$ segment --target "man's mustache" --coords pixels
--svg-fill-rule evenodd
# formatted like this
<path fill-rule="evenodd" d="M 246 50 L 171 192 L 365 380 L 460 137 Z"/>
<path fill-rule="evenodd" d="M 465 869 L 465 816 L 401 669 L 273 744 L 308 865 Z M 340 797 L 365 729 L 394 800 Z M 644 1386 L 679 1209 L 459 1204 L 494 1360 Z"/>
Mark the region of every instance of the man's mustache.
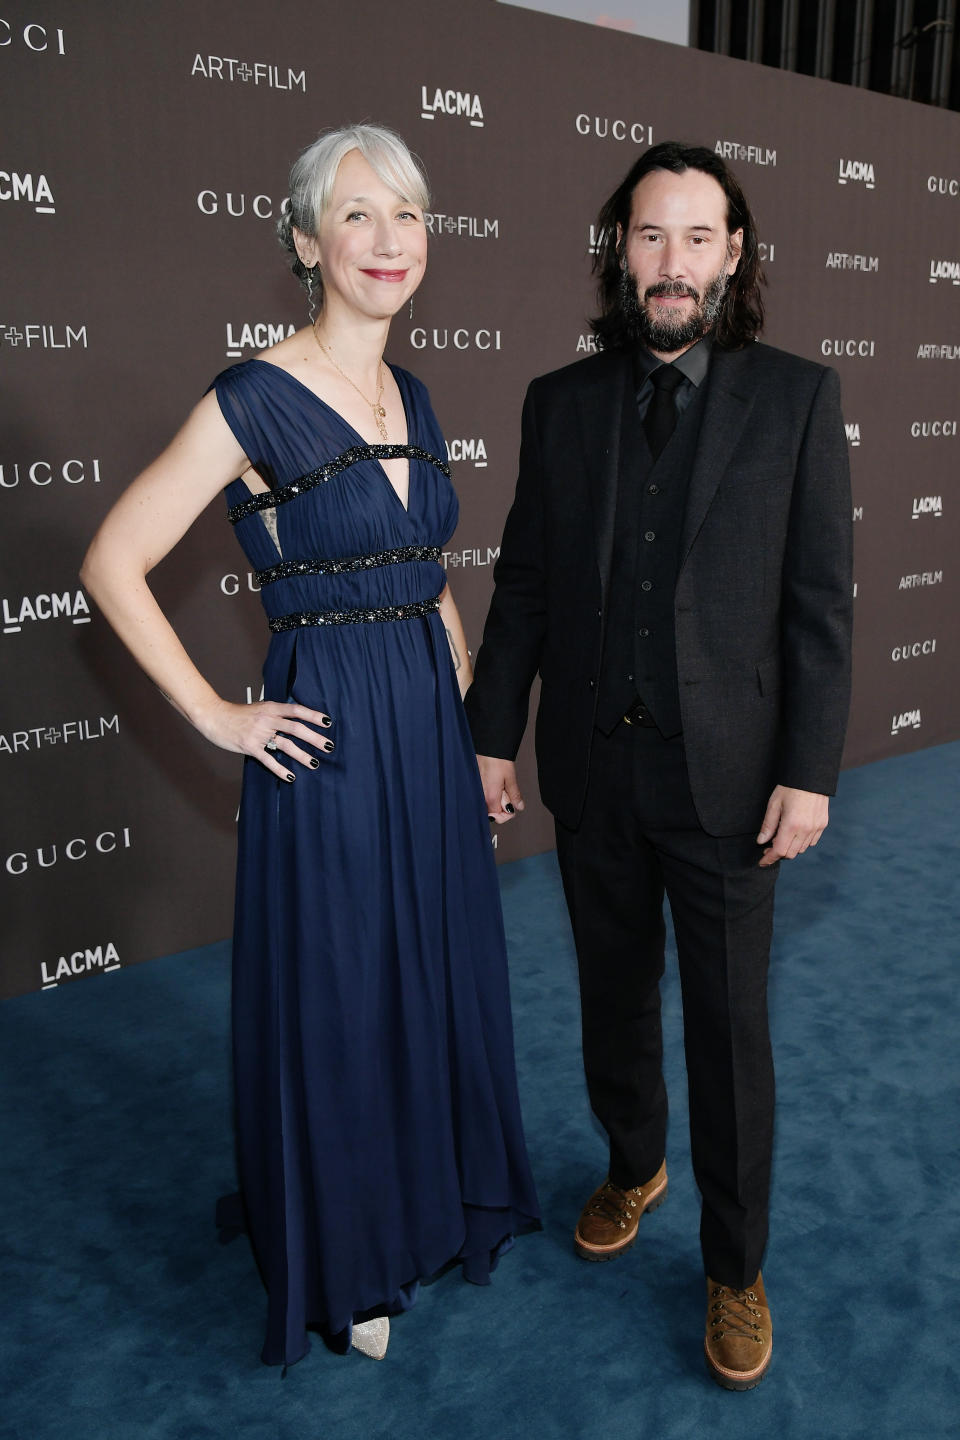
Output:
<path fill-rule="evenodd" d="M 689 297 L 698 303 L 701 295 L 693 288 L 680 281 L 669 282 L 664 281 L 646 289 L 644 293 L 645 301 L 652 298 L 663 297 Z"/>

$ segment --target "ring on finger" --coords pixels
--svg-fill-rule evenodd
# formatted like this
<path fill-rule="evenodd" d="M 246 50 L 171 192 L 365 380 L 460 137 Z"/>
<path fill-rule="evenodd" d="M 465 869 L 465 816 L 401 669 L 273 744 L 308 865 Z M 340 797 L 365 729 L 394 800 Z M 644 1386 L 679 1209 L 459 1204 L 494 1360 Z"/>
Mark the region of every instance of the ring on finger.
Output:
<path fill-rule="evenodd" d="M 278 737 L 278 732 L 275 732 L 266 743 L 263 748 L 268 754 L 274 754 L 278 749 L 277 741 Z"/>

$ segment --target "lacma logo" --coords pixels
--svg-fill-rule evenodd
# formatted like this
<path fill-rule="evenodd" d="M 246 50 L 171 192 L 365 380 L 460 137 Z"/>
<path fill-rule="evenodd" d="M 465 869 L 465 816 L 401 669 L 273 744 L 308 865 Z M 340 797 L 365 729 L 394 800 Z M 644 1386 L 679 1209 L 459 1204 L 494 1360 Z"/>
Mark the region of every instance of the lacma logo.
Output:
<path fill-rule="evenodd" d="M 472 462 L 475 468 L 486 468 L 488 463 L 486 447 L 483 438 L 477 439 L 456 439 L 446 442 L 447 459 L 451 462 Z"/>
<path fill-rule="evenodd" d="M 91 617 L 88 603 L 83 591 L 78 588 L 75 592 L 67 591 L 57 594 L 40 593 L 32 597 L 24 596 L 19 600 L 2 599 L 3 634 L 20 633 L 24 624 L 30 621 L 42 621 L 64 617 L 71 619 L 74 624 L 90 624 Z"/>
<path fill-rule="evenodd" d="M 919 729 L 921 725 L 921 709 L 916 709 L 903 712 L 892 717 L 891 730 L 891 735 L 896 736 L 900 730 L 907 728 Z"/>
<path fill-rule="evenodd" d="M 297 327 L 293 324 L 258 322 L 244 322 L 238 327 L 239 333 L 235 332 L 233 324 L 229 321 L 226 326 L 226 355 L 230 358 L 240 358 L 244 349 L 262 350 L 275 344 L 295 333 Z"/>
<path fill-rule="evenodd" d="M 46 960 L 41 962 L 42 990 L 56 988 L 62 980 L 67 980 L 84 975 L 95 969 L 107 974 L 120 968 L 119 954 L 113 942 L 107 944 L 75 951 L 68 955 L 61 955 L 55 964 L 48 967 Z"/>
<path fill-rule="evenodd" d="M 943 513 L 942 499 L 941 495 L 931 496 L 927 496 L 914 498 L 912 509 L 912 519 L 916 520 L 925 515 L 932 515 L 936 518 L 941 518 Z"/>
<path fill-rule="evenodd" d="M 845 423 L 846 438 L 851 447 L 859 447 L 861 443 L 861 435 L 859 422 Z"/>
<path fill-rule="evenodd" d="M 934 284 L 941 280 L 949 280 L 952 284 L 960 286 L 960 261 L 940 259 L 930 261 L 929 283 Z"/>
<path fill-rule="evenodd" d="M 0 201 L 12 200 L 17 201 L 24 200 L 35 207 L 37 214 L 55 214 L 55 203 L 52 191 L 46 176 L 42 174 L 35 176 L 29 173 L 23 174 L 13 171 L 0 170 Z"/>
<path fill-rule="evenodd" d="M 838 183 L 844 185 L 850 182 L 859 182 L 864 184 L 867 189 L 875 188 L 876 181 L 873 163 L 840 158 L 839 164 Z"/>
<path fill-rule="evenodd" d="M 471 126 L 483 129 L 484 117 L 481 102 L 479 96 L 470 92 L 462 92 L 451 89 L 436 88 L 431 96 L 427 86 L 423 85 L 421 89 L 421 119 L 433 120 L 438 113 L 448 116 L 466 118 Z"/>

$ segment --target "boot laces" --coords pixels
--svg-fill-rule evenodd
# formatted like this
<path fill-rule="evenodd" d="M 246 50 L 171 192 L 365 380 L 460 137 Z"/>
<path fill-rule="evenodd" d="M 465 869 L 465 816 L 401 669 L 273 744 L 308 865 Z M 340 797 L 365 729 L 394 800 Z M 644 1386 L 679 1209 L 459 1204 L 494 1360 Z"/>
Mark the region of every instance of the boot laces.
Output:
<path fill-rule="evenodd" d="M 711 1291 L 711 1340 L 720 1341 L 727 1335 L 750 1339 L 760 1344 L 764 1343 L 761 1324 L 762 1312 L 757 1307 L 760 1298 L 752 1288 L 739 1289 L 718 1285 Z"/>

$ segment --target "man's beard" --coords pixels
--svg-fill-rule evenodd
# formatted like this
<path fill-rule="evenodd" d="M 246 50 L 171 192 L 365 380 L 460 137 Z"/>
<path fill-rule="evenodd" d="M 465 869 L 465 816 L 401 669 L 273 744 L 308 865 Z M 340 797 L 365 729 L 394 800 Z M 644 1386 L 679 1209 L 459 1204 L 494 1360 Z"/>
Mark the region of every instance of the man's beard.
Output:
<path fill-rule="evenodd" d="M 650 351 L 670 354 L 687 348 L 713 329 L 722 308 L 729 282 L 725 268 L 711 281 L 701 295 L 695 288 L 681 281 L 664 281 L 648 288 L 641 304 L 636 280 L 627 268 L 622 266 L 620 283 L 620 305 L 629 339 L 643 343 Z M 666 309 L 656 318 L 651 318 L 646 303 L 657 296 L 688 296 L 694 301 L 694 310 L 689 315 L 679 310 Z"/>

